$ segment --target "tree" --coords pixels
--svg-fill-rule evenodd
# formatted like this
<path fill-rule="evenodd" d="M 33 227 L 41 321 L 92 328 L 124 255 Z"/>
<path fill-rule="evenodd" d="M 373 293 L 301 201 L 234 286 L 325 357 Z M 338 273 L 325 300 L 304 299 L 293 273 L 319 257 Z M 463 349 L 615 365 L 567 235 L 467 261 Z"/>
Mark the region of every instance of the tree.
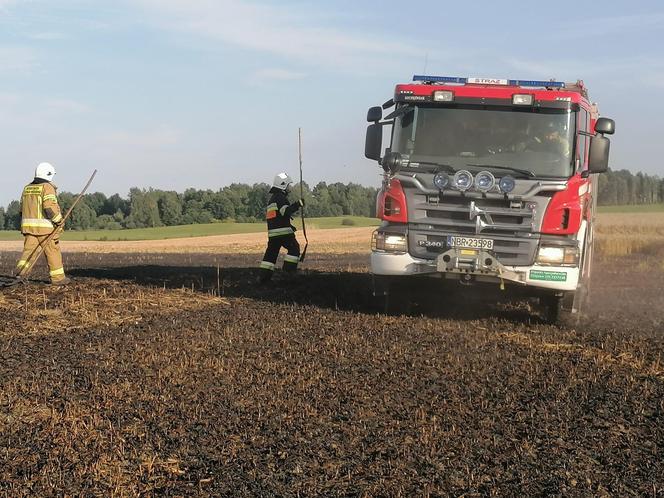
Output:
<path fill-rule="evenodd" d="M 95 224 L 95 228 L 102 230 L 118 230 L 123 228 L 121 223 L 115 220 L 114 216 L 105 214 L 97 217 Z"/>
<path fill-rule="evenodd" d="M 12 201 L 8 206 L 5 215 L 5 228 L 8 230 L 20 230 L 21 220 L 22 215 L 21 212 L 21 206 L 19 201 Z"/>
<path fill-rule="evenodd" d="M 4 230 L 5 228 L 5 211 L 3 207 L 0 207 L 0 230 Z"/>
<path fill-rule="evenodd" d="M 113 214 L 111 213 L 105 213 L 104 210 L 107 200 L 105 194 L 98 192 L 86 195 L 84 199 L 88 206 L 94 211 L 96 216 L 99 216 L 103 214 Z"/>
<path fill-rule="evenodd" d="M 255 221 L 264 219 L 267 206 L 268 197 L 268 193 L 270 189 L 270 185 L 263 183 L 255 184 L 247 194 L 247 197 L 245 202 L 246 208 L 246 214 L 247 220 Z"/>
<path fill-rule="evenodd" d="M 164 225 L 170 226 L 181 224 L 183 208 L 182 201 L 179 195 L 175 192 L 158 192 L 158 206 L 160 218 Z"/>
<path fill-rule="evenodd" d="M 228 194 L 223 188 L 215 194 L 215 200 L 212 206 L 212 213 L 215 219 L 222 220 L 234 219 L 236 214 L 235 210 L 235 206 Z"/>
<path fill-rule="evenodd" d="M 70 217 L 67 221 L 66 225 L 74 230 L 87 230 L 95 226 L 97 218 L 96 212 L 91 207 L 87 205 L 86 199 L 82 199 L 73 210 Z"/>
<path fill-rule="evenodd" d="M 118 211 L 121 211 L 123 215 L 123 218 L 129 215 L 130 211 L 130 203 L 126 200 L 122 198 L 119 194 L 114 194 L 106 200 L 101 214 L 107 214 L 115 216 Z"/>
<path fill-rule="evenodd" d="M 154 191 L 147 191 L 133 187 L 130 192 L 130 214 L 126 221 L 126 228 L 134 228 L 157 227 L 162 226 L 157 200 L 157 196 Z"/>

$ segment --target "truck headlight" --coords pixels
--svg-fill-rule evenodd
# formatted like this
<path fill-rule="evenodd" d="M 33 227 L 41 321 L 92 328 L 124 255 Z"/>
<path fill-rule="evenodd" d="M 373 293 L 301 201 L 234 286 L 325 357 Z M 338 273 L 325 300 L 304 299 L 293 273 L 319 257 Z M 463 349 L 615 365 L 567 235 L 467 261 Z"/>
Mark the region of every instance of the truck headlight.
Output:
<path fill-rule="evenodd" d="M 543 245 L 539 247 L 536 263 L 546 265 L 573 266 L 577 266 L 579 261 L 579 251 L 577 247 L 569 246 L 551 246 Z"/>
<path fill-rule="evenodd" d="M 407 244 L 407 239 L 405 235 L 397 234 L 392 234 L 384 232 L 374 231 L 372 237 L 372 251 L 393 252 L 404 253 L 408 251 Z"/>

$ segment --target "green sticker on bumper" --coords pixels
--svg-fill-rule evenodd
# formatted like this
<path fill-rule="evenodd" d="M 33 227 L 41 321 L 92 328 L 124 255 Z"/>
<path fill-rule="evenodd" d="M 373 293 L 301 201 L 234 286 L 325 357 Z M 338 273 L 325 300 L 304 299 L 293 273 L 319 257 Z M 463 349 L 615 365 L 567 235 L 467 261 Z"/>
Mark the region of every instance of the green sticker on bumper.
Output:
<path fill-rule="evenodd" d="M 529 276 L 531 280 L 549 281 L 556 282 L 567 282 L 567 273 L 565 272 L 541 271 L 539 270 L 531 270 Z"/>

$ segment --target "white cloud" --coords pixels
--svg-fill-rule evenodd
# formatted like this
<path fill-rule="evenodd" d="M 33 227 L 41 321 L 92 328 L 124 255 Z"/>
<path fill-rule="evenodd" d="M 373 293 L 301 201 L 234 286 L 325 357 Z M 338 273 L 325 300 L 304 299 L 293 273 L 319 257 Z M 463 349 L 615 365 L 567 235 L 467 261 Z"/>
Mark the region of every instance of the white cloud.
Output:
<path fill-rule="evenodd" d="M 14 74 L 19 73 L 28 74 L 32 72 L 37 65 L 37 60 L 33 51 L 29 47 L 13 46 L 0 46 L 0 75 L 5 74 Z"/>
<path fill-rule="evenodd" d="M 41 41 L 54 41 L 65 40 L 70 38 L 70 36 L 64 33 L 56 32 L 37 32 L 39 33 L 34 33 L 27 35 L 31 39 Z"/>
<path fill-rule="evenodd" d="M 618 16 L 604 17 L 591 17 L 590 20 L 583 20 L 571 23 L 568 30 L 565 34 L 590 38 L 602 35 L 613 34 L 620 37 L 625 36 L 626 32 L 636 30 L 642 31 L 650 29 L 664 28 L 664 13 L 651 13 L 645 14 L 634 14 Z"/>
<path fill-rule="evenodd" d="M 178 130 L 169 126 L 163 126 L 153 129 L 138 131 L 121 130 L 108 132 L 101 135 L 98 139 L 99 146 L 100 145 L 114 151 L 118 148 L 139 148 L 145 150 L 156 149 L 177 145 L 180 141 L 182 133 Z"/>
<path fill-rule="evenodd" d="M 619 85 L 632 84 L 636 82 L 648 86 L 663 86 L 661 77 L 664 73 L 664 60 L 660 57 L 642 56 L 616 58 L 612 56 L 603 59 L 583 60 L 560 59 L 538 60 L 512 57 L 504 59 L 505 65 L 514 70 L 527 76 L 545 79 L 556 78 L 560 81 L 574 81 L 578 78 L 583 79 L 587 82 L 593 79 L 602 81 L 603 85 Z"/>
<path fill-rule="evenodd" d="M 644 32 L 650 30 L 664 29 L 664 13 L 660 12 L 651 12 L 647 14 L 632 14 L 619 16 L 601 17 L 593 17 L 589 20 L 572 21 L 559 29 L 556 36 L 563 39 L 570 38 L 578 38 L 582 37 L 591 40 L 602 36 L 613 35 L 619 40 L 634 31 Z M 606 41 L 611 42 L 616 41 L 608 38 Z M 598 44 L 602 40 L 597 40 Z"/>
<path fill-rule="evenodd" d="M 87 112 L 91 109 L 86 105 L 78 101 L 67 99 L 46 99 L 45 106 L 49 109 L 58 113 L 66 113 L 66 114 Z"/>
<path fill-rule="evenodd" d="M 364 67 L 368 61 L 379 59 L 382 63 L 395 57 L 420 56 L 422 51 L 409 44 L 396 41 L 391 37 L 371 36 L 334 27 L 324 22 L 324 12 L 294 12 L 290 8 L 233 0 L 131 0 L 145 9 L 158 24 L 168 29 L 192 34 L 241 48 L 267 53 L 314 65 L 332 65 L 338 67 Z"/>
<path fill-rule="evenodd" d="M 268 81 L 274 80 L 289 81 L 299 80 L 306 77 L 305 73 L 290 70 L 281 68 L 267 68 L 255 72 L 251 80 Z"/>
<path fill-rule="evenodd" d="M 0 92 L 0 107 L 2 107 L 6 113 L 8 107 L 13 107 L 19 102 L 21 98 L 18 94 L 10 93 Z"/>
<path fill-rule="evenodd" d="M 19 1 L 17 0 L 0 0 L 0 13 L 2 13 L 2 10 L 5 9 L 10 6 L 17 3 Z"/>

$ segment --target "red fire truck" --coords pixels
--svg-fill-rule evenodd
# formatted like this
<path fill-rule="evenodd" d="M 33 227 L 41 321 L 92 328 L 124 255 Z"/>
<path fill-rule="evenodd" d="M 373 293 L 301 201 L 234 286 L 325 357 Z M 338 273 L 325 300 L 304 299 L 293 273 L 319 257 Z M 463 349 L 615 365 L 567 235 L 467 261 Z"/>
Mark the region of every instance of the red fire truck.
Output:
<path fill-rule="evenodd" d="M 605 135 L 614 134 L 615 121 L 598 116 L 597 105 L 590 103 L 584 83 L 416 75 L 411 83 L 397 85 L 393 99 L 368 111 L 365 156 L 378 162 L 385 172 L 383 186 L 377 201 L 377 211 L 382 223 L 373 235 L 371 262 L 375 295 L 384 297 L 388 307 L 400 287 L 419 277 L 432 277 L 469 285 L 519 289 L 521 293 L 538 299 L 550 321 L 557 322 L 578 316 L 588 297 L 591 268 L 598 174 L 607 171 L 610 141 Z M 383 128 L 391 125 L 389 147 L 383 151 Z"/>

